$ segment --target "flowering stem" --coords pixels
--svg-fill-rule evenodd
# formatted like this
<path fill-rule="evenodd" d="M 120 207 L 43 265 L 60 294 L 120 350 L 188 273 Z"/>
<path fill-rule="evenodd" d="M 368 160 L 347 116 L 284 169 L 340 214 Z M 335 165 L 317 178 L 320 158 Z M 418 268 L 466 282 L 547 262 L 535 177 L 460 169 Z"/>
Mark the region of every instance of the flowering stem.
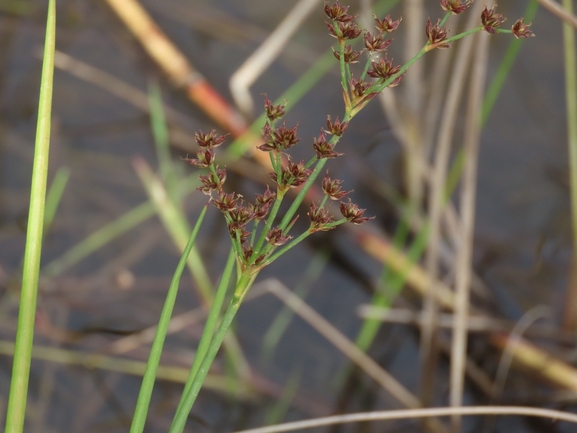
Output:
<path fill-rule="evenodd" d="M 271 229 L 285 194 L 286 193 L 282 190 L 277 187 L 277 191 L 275 201 L 267 219 L 264 227 L 254 248 L 252 256 L 249 264 L 253 264 L 256 259 L 259 255 L 262 247 L 267 235 L 268 231 Z"/>
<path fill-rule="evenodd" d="M 475 33 L 480 31 L 484 29 L 482 25 L 477 27 L 473 28 L 456 35 L 448 39 L 444 42 L 451 43 L 467 36 Z M 513 33 L 509 30 L 503 30 L 497 29 L 497 32 L 504 33 Z"/>
<path fill-rule="evenodd" d="M 301 189 L 283 218 L 280 224 L 279 223 L 279 228 L 284 231 L 284 230 L 292 219 L 310 189 L 326 163 L 327 159 L 320 159 L 317 164 L 313 171 Z"/>
<path fill-rule="evenodd" d="M 233 248 L 230 253 L 212 304 L 194 359 L 186 384 L 179 403 L 178 408 L 182 407 L 184 396 L 188 393 L 197 374 L 201 364 L 208 350 L 222 307 L 223 303 L 234 267 L 236 254 Z"/>
<path fill-rule="evenodd" d="M 266 260 L 262 266 L 266 266 L 272 263 L 278 258 L 308 237 L 312 233 L 308 230 L 307 230 L 287 244 Z"/>
<path fill-rule="evenodd" d="M 343 92 L 345 92 L 348 96 L 348 90 L 346 74 L 346 67 L 344 54 L 345 46 L 345 42 L 342 38 L 339 41 L 339 61 L 340 71 L 341 83 L 343 88 Z M 335 28 L 338 28 L 338 25 L 335 24 Z"/>
<path fill-rule="evenodd" d="M 237 283 L 233 297 L 212 340 L 201 362 L 193 382 L 184 396 L 178 408 L 169 431 L 171 433 L 180 433 L 183 431 L 190 412 L 203 383 L 233 320 L 245 296 L 258 274 L 258 270 L 251 268 L 244 271 L 241 275 Z"/>

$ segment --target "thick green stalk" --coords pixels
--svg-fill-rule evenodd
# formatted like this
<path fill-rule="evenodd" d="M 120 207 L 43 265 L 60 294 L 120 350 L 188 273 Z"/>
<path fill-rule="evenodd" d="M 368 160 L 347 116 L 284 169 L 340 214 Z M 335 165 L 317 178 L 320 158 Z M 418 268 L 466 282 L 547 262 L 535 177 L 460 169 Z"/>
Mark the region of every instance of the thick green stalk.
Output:
<path fill-rule="evenodd" d="M 54 63 L 56 17 L 54 0 L 49 0 L 40 92 L 36 138 L 31 186 L 30 206 L 23 269 L 22 285 L 11 384 L 7 412 L 5 433 L 19 433 L 23 431 L 26 409 L 26 405 L 34 331 L 34 327 L 43 232 L 45 217 L 45 206 L 50 140 Z"/>
<path fill-rule="evenodd" d="M 242 273 L 237 283 L 233 297 L 230 304 L 223 317 L 221 322 L 196 375 L 194 380 L 177 411 L 170 429 L 170 433 L 181 433 L 185 426 L 189 414 L 201 388 L 204 380 L 215 358 L 229 328 L 245 296 L 258 274 L 252 268 Z"/>

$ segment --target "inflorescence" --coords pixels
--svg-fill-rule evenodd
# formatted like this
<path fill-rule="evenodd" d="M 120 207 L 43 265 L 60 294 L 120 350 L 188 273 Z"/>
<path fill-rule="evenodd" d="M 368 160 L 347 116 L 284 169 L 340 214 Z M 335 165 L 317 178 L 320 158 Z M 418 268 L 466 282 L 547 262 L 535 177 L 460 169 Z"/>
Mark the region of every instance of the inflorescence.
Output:
<path fill-rule="evenodd" d="M 293 161 L 287 151 L 298 143 L 297 125 L 291 127 L 279 122 L 285 114 L 286 104 L 275 105 L 265 96 L 266 123 L 262 129 L 263 144 L 257 149 L 269 153 L 272 170 L 271 178 L 275 184 L 275 192 L 267 186 L 264 192 L 256 195 L 253 203 L 249 203 L 239 194 L 225 191 L 226 170 L 215 163 L 215 149 L 225 141 L 226 136 L 217 134 L 214 130 L 208 133 L 196 132 L 195 140 L 199 147 L 196 158 L 185 158 L 192 166 L 209 170 L 207 174 L 198 176 L 202 184 L 198 189 L 208 196 L 215 207 L 222 212 L 226 221 L 238 262 L 243 269 L 252 268 L 257 270 L 268 264 L 312 233 L 330 230 L 346 222 L 361 224 L 370 219 L 364 216 L 365 211 L 345 197 L 351 192 L 343 190 L 341 180 L 331 178 L 327 171 L 321 183 L 323 198 L 320 203 L 310 202 L 308 214 L 310 221 L 309 229 L 294 239 L 289 233 L 297 218 L 296 211 L 327 161 L 343 155 L 335 151 L 335 146 L 348 127 L 350 120 L 372 99 L 387 87 L 397 86 L 410 65 L 425 53 L 436 48 L 448 48 L 455 41 L 467 35 L 483 30 L 489 33 L 511 33 L 517 38 L 526 38 L 534 36 L 522 18 L 516 21 L 510 30 L 500 29 L 506 18 L 495 11 L 496 6 L 483 9 L 478 27 L 450 37 L 444 25 L 449 16 L 462 13 L 471 6 L 473 0 L 439 0 L 446 16 L 434 24 L 428 19 L 425 28 L 427 42 L 421 51 L 404 66 L 396 65 L 387 56 L 387 50 L 392 41 L 387 37 L 399 27 L 402 19 L 393 20 L 388 14 L 383 20 L 375 16 L 375 32 L 360 29 L 355 22 L 355 16 L 348 14 L 349 7 L 336 3 L 324 6 L 329 34 L 338 40 L 338 49 L 333 49 L 334 56 L 339 61 L 345 108 L 343 119 L 327 117 L 326 127 L 311 141 L 315 156 L 308 161 Z M 277 214 L 285 194 L 294 188 L 302 188 L 287 213 L 281 218 Z M 351 65 L 358 63 L 363 53 L 368 53 L 364 69 L 357 79 L 351 71 Z M 328 200 L 340 201 L 341 218 L 335 219 L 328 207 Z M 357 50 L 351 42 L 363 34 L 363 47 Z"/>

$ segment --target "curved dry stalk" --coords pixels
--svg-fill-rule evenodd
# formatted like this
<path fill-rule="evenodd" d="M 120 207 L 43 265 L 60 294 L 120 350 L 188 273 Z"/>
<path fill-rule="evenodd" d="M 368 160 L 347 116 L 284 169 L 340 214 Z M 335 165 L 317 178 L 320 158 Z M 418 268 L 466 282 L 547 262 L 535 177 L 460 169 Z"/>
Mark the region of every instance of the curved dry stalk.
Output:
<path fill-rule="evenodd" d="M 503 416 L 508 415 L 515 415 L 546 418 L 556 421 L 561 420 L 573 423 L 577 423 L 577 415 L 571 413 L 554 410 L 530 407 L 510 406 L 473 406 L 471 407 L 449 408 L 412 409 L 359 413 L 344 415 L 332 416 L 310 420 L 287 423 L 278 425 L 245 430 L 234 432 L 237 433 L 275 433 L 299 430 L 330 425 L 342 424 L 356 422 L 362 422 L 382 420 L 388 420 L 422 418 L 458 415 L 499 415 Z"/>
<path fill-rule="evenodd" d="M 251 86 L 256 80 L 270 65 L 281 52 L 289 40 L 295 33 L 303 22 L 313 11 L 319 0 L 300 0 L 284 18 L 282 22 L 276 28 L 259 47 L 255 52 L 248 57 L 245 61 L 232 75 L 229 81 L 229 86 L 233 97 L 238 107 L 247 115 L 252 115 L 254 108 L 254 102 L 249 90 Z"/>

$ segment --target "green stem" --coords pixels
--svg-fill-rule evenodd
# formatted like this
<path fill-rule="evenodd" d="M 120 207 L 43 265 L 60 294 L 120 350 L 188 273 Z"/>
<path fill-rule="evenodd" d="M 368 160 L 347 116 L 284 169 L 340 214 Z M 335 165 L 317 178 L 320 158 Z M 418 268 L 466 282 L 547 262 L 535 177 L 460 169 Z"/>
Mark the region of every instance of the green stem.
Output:
<path fill-rule="evenodd" d="M 267 232 L 271 229 L 284 197 L 285 192 L 277 188 L 276 197 L 275 201 L 271 210 L 269 214 L 256 244 L 253 250 L 253 254 L 250 260 L 250 264 L 252 265 L 259 255 L 262 254 L 261 249 L 263 245 L 266 238 Z"/>
<path fill-rule="evenodd" d="M 345 41 L 341 39 L 339 45 L 339 65 L 340 75 L 343 92 L 347 92 L 348 87 L 347 85 L 346 72 L 344 55 L 345 45 Z M 338 30 L 338 23 L 334 22 L 333 23 L 335 30 Z"/>
<path fill-rule="evenodd" d="M 203 331 L 185 387 L 179 403 L 178 408 L 182 406 L 184 397 L 190 389 L 200 367 L 201 363 L 207 352 L 216 328 L 217 321 L 219 317 L 230 280 L 234 267 L 236 255 L 233 249 L 231 249 L 227 262 L 212 305 L 205 325 Z"/>
<path fill-rule="evenodd" d="M 45 42 L 39 98 L 38 115 L 31 188 L 29 212 L 20 301 L 11 383 L 7 411 L 5 432 L 14 433 L 22 433 L 24 425 L 34 331 L 43 231 L 45 219 L 45 204 L 50 143 L 51 113 L 53 86 L 56 17 L 54 0 L 49 0 Z"/>
<path fill-rule="evenodd" d="M 311 233 L 307 230 L 287 244 L 273 255 L 265 261 L 265 263 L 261 266 L 267 266 L 277 259 L 279 257 L 298 244 L 308 237 Z"/>
<path fill-rule="evenodd" d="M 161 355 L 177 294 L 180 280 L 183 271 L 187 263 L 188 256 L 192 249 L 202 222 L 209 204 L 206 204 L 203 209 L 197 221 L 184 250 L 174 274 L 168 291 L 151 349 L 138 398 L 131 426 L 130 433 L 142 433 L 146 420 L 157 371 Z"/>
<path fill-rule="evenodd" d="M 204 380 L 214 360 L 230 326 L 245 296 L 258 274 L 254 269 L 247 269 L 240 277 L 236 286 L 234 295 L 228 308 L 225 313 L 214 337 L 210 343 L 208 350 L 201 363 L 195 378 L 177 411 L 174 418 L 170 429 L 170 433 L 181 433 L 185 426 L 189 414 L 201 388 Z"/>

